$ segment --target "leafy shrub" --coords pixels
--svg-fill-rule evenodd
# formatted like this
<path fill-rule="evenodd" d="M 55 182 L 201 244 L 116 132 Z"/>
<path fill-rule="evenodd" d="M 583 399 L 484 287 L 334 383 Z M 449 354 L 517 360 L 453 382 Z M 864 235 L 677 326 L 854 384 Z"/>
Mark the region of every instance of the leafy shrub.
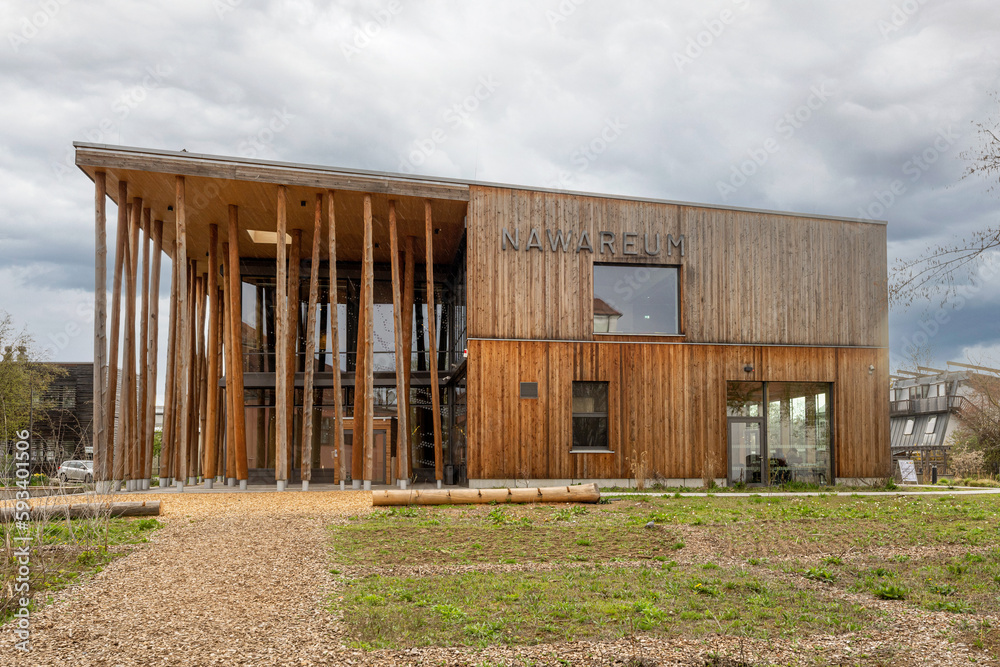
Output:
<path fill-rule="evenodd" d="M 904 600 L 908 596 L 909 592 L 905 587 L 899 585 L 886 582 L 880 582 L 872 591 L 877 598 L 885 600 Z"/>
<path fill-rule="evenodd" d="M 825 568 L 819 567 L 813 567 L 804 571 L 804 576 L 807 578 L 823 582 L 824 583 L 832 583 L 835 579 L 834 574 Z"/>

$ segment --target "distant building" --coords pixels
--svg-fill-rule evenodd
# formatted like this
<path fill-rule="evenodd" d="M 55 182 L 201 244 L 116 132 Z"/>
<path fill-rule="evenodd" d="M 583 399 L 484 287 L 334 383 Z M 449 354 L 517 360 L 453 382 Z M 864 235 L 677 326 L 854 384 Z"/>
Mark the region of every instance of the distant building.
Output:
<path fill-rule="evenodd" d="M 930 474 L 930 466 L 937 466 L 939 475 L 952 474 L 948 463 L 951 435 L 963 427 L 962 414 L 972 407 L 967 398 L 974 393 L 968 382 L 975 373 L 970 366 L 949 362 L 949 366 L 958 366 L 964 370 L 943 370 L 921 367 L 915 372 L 902 371 L 908 376 L 893 375 L 890 396 L 890 442 L 895 471 L 899 469 L 895 461 L 902 459 L 913 459 L 918 474 Z"/>
<path fill-rule="evenodd" d="M 32 463 L 36 471 L 51 474 L 64 459 L 91 459 L 93 454 L 92 440 L 93 406 L 93 363 L 83 363 L 49 363 L 44 365 L 57 367 L 65 371 L 54 378 L 43 395 L 35 398 L 31 421 Z"/>

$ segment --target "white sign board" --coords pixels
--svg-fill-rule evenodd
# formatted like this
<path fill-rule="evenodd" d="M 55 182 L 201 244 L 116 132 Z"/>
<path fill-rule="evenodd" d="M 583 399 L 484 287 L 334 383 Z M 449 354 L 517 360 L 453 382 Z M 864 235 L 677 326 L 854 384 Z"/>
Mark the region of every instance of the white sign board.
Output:
<path fill-rule="evenodd" d="M 901 459 L 898 462 L 900 470 L 902 482 L 905 483 L 917 483 L 918 481 L 915 470 L 915 466 L 913 460 Z"/>

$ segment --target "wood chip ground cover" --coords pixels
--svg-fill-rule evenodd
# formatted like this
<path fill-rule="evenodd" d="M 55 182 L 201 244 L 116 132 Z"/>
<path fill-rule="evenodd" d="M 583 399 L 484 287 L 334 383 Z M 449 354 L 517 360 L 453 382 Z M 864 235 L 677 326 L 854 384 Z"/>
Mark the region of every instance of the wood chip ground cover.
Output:
<path fill-rule="evenodd" d="M 361 492 L 146 495 L 164 501 L 163 528 L 88 581 L 67 587 L 33 615 L 31 657 L 16 654 L 10 624 L 0 629 L 0 665 L 285 665 L 289 664 L 552 665 L 908 665 L 999 664 L 998 505 L 994 497 L 916 498 L 634 498 L 577 511 L 570 507 L 434 508 L 373 513 L 369 495 Z M 880 599 L 886 581 L 906 592 L 901 599 Z M 950 607 L 932 604 L 937 598 L 956 603 Z"/>

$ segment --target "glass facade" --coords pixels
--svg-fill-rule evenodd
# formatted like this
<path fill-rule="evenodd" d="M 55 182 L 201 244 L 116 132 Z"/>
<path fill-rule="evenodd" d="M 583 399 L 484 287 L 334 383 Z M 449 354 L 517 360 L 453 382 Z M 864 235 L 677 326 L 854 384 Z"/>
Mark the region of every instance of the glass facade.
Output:
<path fill-rule="evenodd" d="M 729 480 L 734 483 L 762 483 L 779 484 L 793 482 L 824 484 L 832 482 L 832 440 L 830 424 L 830 384 L 824 383 L 768 382 L 730 382 L 727 386 L 728 441 L 729 447 Z"/>

